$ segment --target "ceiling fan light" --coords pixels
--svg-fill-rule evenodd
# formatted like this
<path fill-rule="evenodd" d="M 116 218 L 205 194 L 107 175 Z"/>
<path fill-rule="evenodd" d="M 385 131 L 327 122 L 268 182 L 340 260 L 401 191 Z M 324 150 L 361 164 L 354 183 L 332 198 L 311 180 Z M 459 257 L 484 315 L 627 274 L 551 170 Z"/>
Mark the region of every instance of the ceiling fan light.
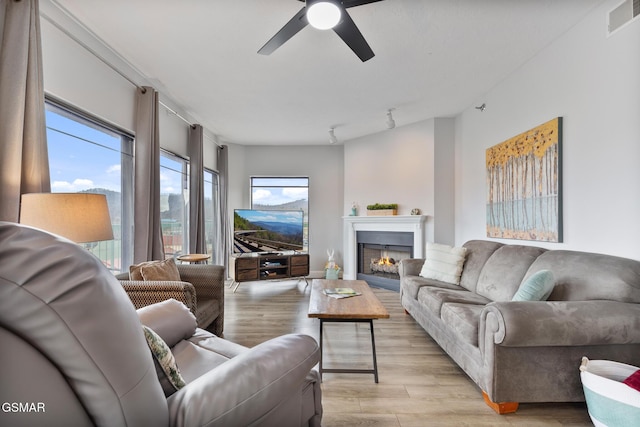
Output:
<path fill-rule="evenodd" d="M 315 3 L 307 8 L 306 16 L 309 23 L 313 27 L 321 30 L 325 30 L 333 28 L 340 22 L 341 16 L 341 10 L 337 5 L 331 2 L 323 1 Z"/>

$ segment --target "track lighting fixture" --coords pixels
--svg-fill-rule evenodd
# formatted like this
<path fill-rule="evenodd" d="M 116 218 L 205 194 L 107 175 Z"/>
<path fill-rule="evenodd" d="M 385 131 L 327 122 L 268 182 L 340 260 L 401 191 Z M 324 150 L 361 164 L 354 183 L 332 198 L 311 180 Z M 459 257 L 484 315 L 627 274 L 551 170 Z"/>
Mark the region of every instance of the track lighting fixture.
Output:
<path fill-rule="evenodd" d="M 481 104 L 483 105 L 477 106 L 476 105 L 475 109 L 480 110 L 482 112 L 484 112 L 486 108 L 486 103 Z"/>
<path fill-rule="evenodd" d="M 336 144 L 338 141 L 337 137 L 335 136 L 334 127 L 330 128 L 328 132 L 329 134 L 329 143 L 332 144 Z"/>
<path fill-rule="evenodd" d="M 393 109 L 389 109 L 386 114 L 387 115 L 387 119 L 386 123 L 387 129 L 391 129 L 395 128 L 396 124 L 393 118 L 392 114 L 392 110 L 395 110 Z"/>

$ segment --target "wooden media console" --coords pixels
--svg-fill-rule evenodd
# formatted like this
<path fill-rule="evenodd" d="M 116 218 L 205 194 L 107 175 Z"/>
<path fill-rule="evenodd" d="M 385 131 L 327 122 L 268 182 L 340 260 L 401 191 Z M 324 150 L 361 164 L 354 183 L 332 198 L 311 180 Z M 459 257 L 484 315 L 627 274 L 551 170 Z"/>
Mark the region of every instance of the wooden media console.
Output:
<path fill-rule="evenodd" d="M 231 275 L 233 280 L 231 287 L 235 284 L 234 293 L 241 282 L 263 280 L 291 278 L 294 277 L 305 277 L 309 275 L 309 254 L 292 254 L 274 253 L 270 254 L 258 253 L 252 253 L 250 254 L 238 254 L 233 256 L 233 267 L 231 271 Z"/>

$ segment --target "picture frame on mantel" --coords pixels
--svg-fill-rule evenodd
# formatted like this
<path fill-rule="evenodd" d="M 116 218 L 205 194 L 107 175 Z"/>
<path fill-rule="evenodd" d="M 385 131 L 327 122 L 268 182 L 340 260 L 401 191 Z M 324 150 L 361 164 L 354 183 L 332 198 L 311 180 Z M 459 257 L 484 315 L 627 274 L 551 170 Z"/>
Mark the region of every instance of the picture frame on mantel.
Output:
<path fill-rule="evenodd" d="M 555 242 L 562 242 L 562 117 L 558 117 L 511 138 L 486 150 L 486 171 L 487 175 L 486 224 L 487 237 L 496 238 Z"/>

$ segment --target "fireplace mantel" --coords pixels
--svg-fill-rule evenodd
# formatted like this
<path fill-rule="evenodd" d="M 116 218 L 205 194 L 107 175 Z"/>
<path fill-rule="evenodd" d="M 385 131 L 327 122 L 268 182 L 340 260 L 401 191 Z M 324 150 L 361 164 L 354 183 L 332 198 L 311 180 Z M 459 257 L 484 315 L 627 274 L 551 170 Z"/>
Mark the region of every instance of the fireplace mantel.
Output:
<path fill-rule="evenodd" d="M 402 232 L 413 232 L 413 253 L 415 258 L 420 258 L 424 257 L 425 245 L 425 227 L 427 215 L 395 215 L 391 216 L 343 216 L 344 262 L 343 279 L 352 280 L 356 279 L 357 271 L 357 250 L 356 235 L 357 231 L 379 231 Z"/>

